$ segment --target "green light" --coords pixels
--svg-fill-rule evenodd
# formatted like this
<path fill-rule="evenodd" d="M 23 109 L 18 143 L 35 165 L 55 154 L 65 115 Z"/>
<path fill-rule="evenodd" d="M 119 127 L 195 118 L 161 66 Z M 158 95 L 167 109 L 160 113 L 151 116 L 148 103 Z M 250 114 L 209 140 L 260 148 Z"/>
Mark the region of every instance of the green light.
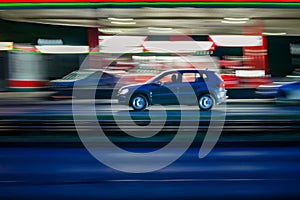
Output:
<path fill-rule="evenodd" d="M 0 3 L 0 7 L 49 7 L 70 6 L 87 6 L 91 7 L 92 6 L 194 6 L 202 5 L 205 6 L 259 6 L 300 6 L 300 2 L 93 2 L 78 2 L 76 3 Z"/>

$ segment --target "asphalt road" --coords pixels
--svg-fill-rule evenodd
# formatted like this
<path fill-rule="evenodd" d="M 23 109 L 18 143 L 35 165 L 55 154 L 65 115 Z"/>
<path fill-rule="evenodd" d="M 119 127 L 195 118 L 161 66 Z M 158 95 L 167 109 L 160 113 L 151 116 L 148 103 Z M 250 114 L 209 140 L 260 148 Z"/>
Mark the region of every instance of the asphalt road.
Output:
<path fill-rule="evenodd" d="M 300 112 L 299 105 L 277 105 L 269 101 L 237 101 L 228 102 L 225 109 L 217 108 L 212 112 L 200 112 L 201 121 L 198 128 L 199 142 L 207 129 L 207 122 L 213 117 L 225 117 L 225 122 L 220 140 L 210 153 L 203 159 L 198 158 L 200 143 L 195 143 L 177 160 L 168 166 L 157 171 L 146 173 L 132 173 L 120 172 L 105 165 L 93 157 L 81 144 L 74 127 L 72 107 L 71 103 L 67 101 L 53 102 L 2 102 L 0 108 L 0 199 L 255 199 L 300 199 L 300 143 L 299 120 Z M 112 112 L 110 102 L 97 102 L 95 108 L 98 119 L 110 134 L 110 138 L 128 150 L 137 153 L 145 153 L 155 151 L 171 139 L 176 132 L 177 123 L 183 113 L 175 106 L 168 106 L 165 112 L 168 120 L 163 134 L 153 140 L 142 141 L 122 136 L 112 121 L 112 116 L 124 116 L 128 113 L 128 107 L 113 104 Z M 129 112 L 131 117 L 137 122 L 148 123 L 149 117 L 158 123 L 162 113 L 160 106 L 154 106 L 147 111 L 139 112 Z M 129 157 L 127 162 L 121 159 L 116 163 L 131 169 L 141 169 L 148 166 L 143 162 L 136 164 L 128 161 L 133 158 Z M 91 111 L 84 101 L 77 105 L 81 116 L 86 117 L 88 122 Z M 199 111 L 195 106 L 184 106 L 184 113 L 191 121 Z M 99 153 L 116 156 L 114 150 L 97 147 Z M 79 127 L 93 131 L 95 127 L 83 120 L 83 126 Z M 171 155 L 159 152 L 158 159 L 153 164 Z M 191 127 L 187 125 L 184 130 L 189 133 Z M 127 124 L 126 118 L 119 121 Z"/>
<path fill-rule="evenodd" d="M 137 174 L 121 172 L 107 167 L 95 159 L 84 148 L 57 148 L 53 147 L 39 148 L 0 148 L 0 199 L 7 199 L 297 199 L 300 195 L 300 147 L 238 147 L 216 148 L 205 158 L 199 159 L 197 155 L 198 148 L 190 148 L 180 159 L 163 169 L 154 172 Z M 137 166 L 131 163 L 120 163 L 132 168 L 143 168 L 145 163 L 141 163 Z M 148 149 L 133 149 L 141 153 Z M 161 157 L 168 156 L 161 153 Z"/>
<path fill-rule="evenodd" d="M 72 107 L 72 101 L 59 101 L 55 102 L 51 101 L 2 101 L 0 105 L 0 139 L 3 141 L 10 141 L 17 138 L 21 141 L 58 141 L 62 142 L 71 141 L 78 141 L 77 132 L 76 128 L 95 130 L 99 128 L 98 120 L 100 122 L 101 128 L 106 129 L 108 134 L 113 136 L 115 141 L 124 141 L 119 129 L 119 125 L 133 131 L 143 132 L 159 130 L 163 127 L 167 127 L 163 130 L 169 134 L 161 134 L 159 139 L 163 141 L 170 139 L 170 133 L 176 132 L 181 121 L 186 122 L 184 129 L 188 134 L 196 125 L 199 132 L 203 133 L 207 132 L 207 128 L 219 129 L 223 129 L 222 135 L 221 139 L 228 141 L 235 139 L 235 141 L 265 141 L 265 139 L 279 141 L 300 141 L 299 127 L 300 115 L 299 105 L 279 105 L 269 100 L 238 100 L 230 101 L 225 105 L 216 108 L 208 112 L 202 112 L 195 106 L 183 106 L 182 110 L 177 106 L 165 106 L 167 107 L 155 106 L 151 107 L 146 111 L 132 111 L 126 106 L 119 105 L 114 102 L 102 100 L 89 106 L 88 101 L 80 101 L 76 103 L 76 108 Z M 74 118 L 79 122 L 75 128 Z M 96 125 L 89 122 L 97 119 Z M 234 135 L 244 136 L 238 138 Z M 131 140 L 135 142 L 138 140 Z"/>
<path fill-rule="evenodd" d="M 157 105 L 149 107 L 149 109 L 145 111 L 132 111 L 132 109 L 127 106 L 119 105 L 113 100 L 100 100 L 95 102 L 87 100 L 82 100 L 76 101 L 72 104 L 72 100 L 60 101 L 2 101 L 0 103 L 0 117 L 21 116 L 25 116 L 29 117 L 34 115 L 39 116 L 51 116 L 55 115 L 66 116 L 72 116 L 75 108 L 83 115 L 91 115 L 91 107 L 95 108 L 97 115 L 120 115 L 127 114 L 128 110 L 132 116 L 146 116 L 150 112 L 152 112 L 153 116 L 159 116 L 167 112 L 168 115 L 181 116 L 183 111 L 184 114 L 191 115 L 198 114 L 202 116 L 220 115 L 220 114 L 228 116 L 241 116 L 238 118 L 245 118 L 249 116 L 274 116 L 281 115 L 281 119 L 288 115 L 289 119 L 300 115 L 300 104 L 276 104 L 271 100 L 249 99 L 237 100 L 229 100 L 227 104 L 223 104 L 209 112 L 200 112 L 198 106 L 157 106 Z"/>

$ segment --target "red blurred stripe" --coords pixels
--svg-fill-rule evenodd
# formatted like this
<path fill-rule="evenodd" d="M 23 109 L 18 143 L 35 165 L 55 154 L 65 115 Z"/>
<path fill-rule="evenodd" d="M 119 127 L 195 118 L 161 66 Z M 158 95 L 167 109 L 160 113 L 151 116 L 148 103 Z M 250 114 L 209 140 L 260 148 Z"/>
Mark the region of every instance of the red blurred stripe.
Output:
<path fill-rule="evenodd" d="M 8 80 L 8 83 L 9 87 L 14 88 L 36 88 L 45 87 L 47 85 L 47 81 L 35 80 Z"/>

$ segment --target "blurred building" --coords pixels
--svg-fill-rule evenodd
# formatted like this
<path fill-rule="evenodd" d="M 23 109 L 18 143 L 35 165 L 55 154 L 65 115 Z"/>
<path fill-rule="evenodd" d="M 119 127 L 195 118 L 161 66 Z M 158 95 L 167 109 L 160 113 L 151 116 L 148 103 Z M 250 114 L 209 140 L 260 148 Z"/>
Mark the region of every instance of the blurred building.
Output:
<path fill-rule="evenodd" d="M 176 60 L 176 53 L 149 50 L 145 47 L 145 43 L 155 41 L 161 45 L 173 41 L 184 41 L 193 40 L 197 42 L 213 42 L 209 48 L 199 49 L 189 49 L 185 56 L 193 56 L 194 64 L 204 68 L 210 67 L 204 64 L 205 56 L 213 57 L 221 71 L 228 87 L 254 87 L 272 77 L 284 76 L 293 72 L 299 65 L 299 59 L 300 29 L 297 25 L 300 19 L 299 5 L 277 4 L 266 6 L 262 2 L 254 5 L 245 3 L 242 5 L 237 2 L 229 6 L 224 4 L 187 3 L 183 2 L 179 5 L 170 3 L 164 5 L 147 3 L 147 6 L 138 1 L 130 5 L 125 3 L 117 5 L 103 1 L 91 5 L 84 1 L 81 7 L 70 4 L 64 7 L 58 3 L 44 6 L 31 5 L 23 8 L 19 6 L 2 6 L 0 13 L 0 42 L 13 42 L 13 48 L 2 48 L 0 52 L 0 89 L 44 88 L 49 80 L 61 77 L 83 65 L 87 67 L 95 68 L 110 65 L 111 69 L 124 70 L 135 68 L 135 71 L 153 75 L 158 72 L 170 67 L 170 59 L 173 59 L 172 66 L 183 67 L 189 67 Z M 102 45 L 103 38 L 116 35 L 124 36 L 146 36 L 141 44 L 135 44 L 135 50 L 125 54 L 121 51 L 129 51 L 128 47 L 122 49 L 120 43 L 116 44 L 119 52 L 109 52 L 109 47 Z M 247 39 L 241 39 L 245 36 L 255 37 L 257 44 L 249 44 Z M 235 36 L 230 40 L 222 41 L 215 36 Z M 174 33 L 179 33 L 180 37 L 174 37 Z M 111 59 L 117 55 L 121 55 L 116 59 Z M 145 35 L 140 30 L 147 30 Z M 102 55 L 106 53 L 107 57 Z"/>

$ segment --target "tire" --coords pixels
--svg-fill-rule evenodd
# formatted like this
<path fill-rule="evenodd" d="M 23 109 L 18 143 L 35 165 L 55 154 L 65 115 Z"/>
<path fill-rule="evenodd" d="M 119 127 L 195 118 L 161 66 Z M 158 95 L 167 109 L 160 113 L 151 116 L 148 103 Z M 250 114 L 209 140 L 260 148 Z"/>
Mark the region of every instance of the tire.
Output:
<path fill-rule="evenodd" d="M 207 111 L 211 109 L 212 109 L 213 105 L 214 107 L 215 102 L 214 98 L 209 94 L 205 94 L 201 96 L 198 99 L 198 105 L 200 109 L 200 110 Z"/>
<path fill-rule="evenodd" d="M 138 94 L 137 95 L 133 95 L 130 101 L 130 105 L 134 110 L 138 111 L 146 109 L 148 106 L 149 105 L 148 100 L 144 95 Z"/>

